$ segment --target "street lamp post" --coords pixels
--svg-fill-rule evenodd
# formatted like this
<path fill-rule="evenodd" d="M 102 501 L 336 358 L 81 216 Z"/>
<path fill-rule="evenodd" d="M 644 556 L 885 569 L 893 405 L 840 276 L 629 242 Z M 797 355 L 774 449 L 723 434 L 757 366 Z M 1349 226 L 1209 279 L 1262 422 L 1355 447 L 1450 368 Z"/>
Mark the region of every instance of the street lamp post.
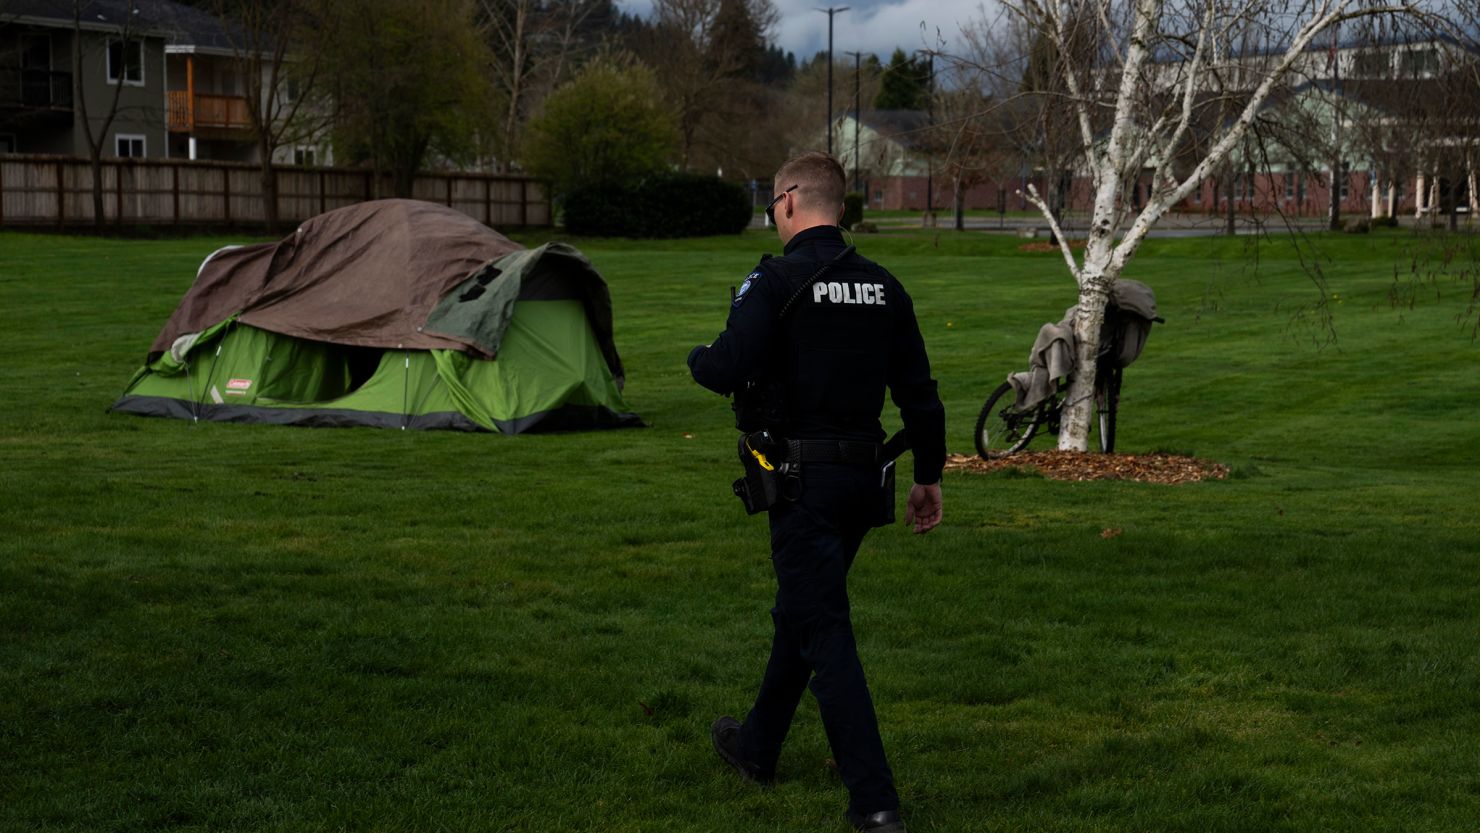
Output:
<path fill-rule="evenodd" d="M 832 113 L 833 103 L 833 18 L 835 14 L 847 11 L 850 7 L 839 7 L 817 8 L 816 10 L 828 14 L 828 92 L 827 115 L 827 153 L 832 156 L 833 150 L 832 134 L 833 130 L 833 117 Z"/>

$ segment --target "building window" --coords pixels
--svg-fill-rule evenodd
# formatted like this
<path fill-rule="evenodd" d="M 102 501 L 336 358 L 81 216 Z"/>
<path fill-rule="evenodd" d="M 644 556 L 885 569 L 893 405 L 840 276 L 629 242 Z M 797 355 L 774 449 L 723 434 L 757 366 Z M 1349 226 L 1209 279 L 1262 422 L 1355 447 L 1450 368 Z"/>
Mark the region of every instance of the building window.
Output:
<path fill-rule="evenodd" d="M 874 193 L 874 200 L 877 202 L 881 202 L 884 195 L 882 189 L 876 189 Z"/>
<path fill-rule="evenodd" d="M 116 155 L 121 158 L 144 158 L 146 154 L 146 138 L 142 135 L 116 134 L 115 139 Z"/>
<path fill-rule="evenodd" d="M 1388 50 L 1380 49 L 1357 54 L 1355 61 L 1355 69 L 1353 74 L 1359 77 L 1374 78 L 1385 78 L 1389 76 L 1391 62 Z"/>
<path fill-rule="evenodd" d="M 1350 186 L 1350 174 L 1351 168 L 1349 163 L 1343 162 L 1340 167 L 1339 172 L 1334 174 L 1338 178 L 1339 184 L 1339 200 L 1344 202 L 1349 198 Z"/>
<path fill-rule="evenodd" d="M 17 140 L 15 134 L 0 134 L 0 153 L 17 153 Z"/>
<path fill-rule="evenodd" d="M 316 165 L 316 149 L 310 146 L 296 146 L 293 152 L 293 164 L 297 165 L 312 166 Z"/>
<path fill-rule="evenodd" d="M 1295 174 L 1286 173 L 1284 177 L 1284 198 L 1287 202 L 1295 197 Z"/>
<path fill-rule="evenodd" d="M 1295 175 L 1296 203 L 1302 204 L 1306 201 L 1305 185 L 1305 181 L 1303 173 L 1297 172 Z"/>
<path fill-rule="evenodd" d="M 136 86 L 144 86 L 144 57 L 143 42 L 139 40 L 124 41 L 120 40 L 109 40 L 107 47 L 107 77 L 110 84 L 118 84 L 121 78 L 124 84 Z"/>
<path fill-rule="evenodd" d="M 1403 76 L 1412 78 L 1429 77 L 1433 76 L 1439 68 L 1439 56 L 1436 50 L 1429 48 L 1412 48 L 1400 53 L 1400 72 Z"/>

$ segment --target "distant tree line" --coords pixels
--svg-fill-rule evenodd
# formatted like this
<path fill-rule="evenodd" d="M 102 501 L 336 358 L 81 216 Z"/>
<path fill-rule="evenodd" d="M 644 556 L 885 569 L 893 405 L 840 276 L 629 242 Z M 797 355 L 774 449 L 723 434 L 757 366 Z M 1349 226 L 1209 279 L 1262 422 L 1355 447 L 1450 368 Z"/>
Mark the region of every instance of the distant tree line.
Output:
<path fill-rule="evenodd" d="M 191 0 L 227 21 L 253 99 L 255 124 L 264 136 L 264 176 L 270 175 L 272 149 L 310 134 L 329 137 L 337 161 L 381 171 L 395 195 L 407 195 L 418 170 L 449 167 L 532 174 L 550 182 L 557 195 L 582 184 L 629 179 L 660 170 L 700 173 L 738 182 L 766 179 L 793 149 L 820 145 L 826 118 L 826 53 L 803 60 L 777 45 L 775 0 L 656 0 L 646 17 L 620 10 L 612 0 Z M 924 109 L 931 89 L 926 58 L 897 51 L 887 65 L 871 54 L 858 64 L 840 52 L 834 70 L 836 116 L 852 109 L 855 69 L 864 109 Z"/>

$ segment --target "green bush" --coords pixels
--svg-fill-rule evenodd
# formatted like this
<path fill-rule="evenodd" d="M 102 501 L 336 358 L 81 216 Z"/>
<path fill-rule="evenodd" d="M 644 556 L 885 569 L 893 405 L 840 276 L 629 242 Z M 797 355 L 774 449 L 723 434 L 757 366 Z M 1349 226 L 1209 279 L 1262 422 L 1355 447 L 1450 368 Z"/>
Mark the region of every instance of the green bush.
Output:
<path fill-rule="evenodd" d="M 581 187 L 633 181 L 664 169 L 679 137 L 653 70 L 624 57 L 607 55 L 592 60 L 570 81 L 553 91 L 527 126 L 521 148 L 521 165 L 529 174 L 547 183 L 557 199 Z"/>
<path fill-rule="evenodd" d="M 844 198 L 844 209 L 840 223 L 843 228 L 852 229 L 862 221 L 864 208 L 864 194 L 857 192 L 848 192 Z"/>
<path fill-rule="evenodd" d="M 1357 218 L 1347 222 L 1345 226 L 1346 233 L 1353 234 L 1364 234 L 1370 232 L 1371 228 L 1371 222 L 1366 218 Z"/>
<path fill-rule="evenodd" d="M 664 173 L 647 177 L 634 184 L 599 184 L 579 187 L 566 194 L 563 205 L 566 231 L 576 235 L 640 238 L 672 238 L 741 233 L 751 222 L 752 212 L 748 195 L 740 186 L 709 176 L 681 173 Z"/>
<path fill-rule="evenodd" d="M 1396 216 L 1384 216 L 1372 220 L 1371 225 L 1375 228 L 1381 227 L 1390 228 L 1395 228 L 1399 226 L 1399 222 Z"/>

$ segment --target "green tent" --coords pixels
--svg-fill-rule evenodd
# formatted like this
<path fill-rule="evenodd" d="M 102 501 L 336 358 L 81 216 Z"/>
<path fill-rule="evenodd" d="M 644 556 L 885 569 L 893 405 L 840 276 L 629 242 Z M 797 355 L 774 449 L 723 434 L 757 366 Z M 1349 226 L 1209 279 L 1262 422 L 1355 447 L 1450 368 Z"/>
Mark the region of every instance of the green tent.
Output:
<path fill-rule="evenodd" d="M 578 249 L 558 242 L 527 250 L 455 210 L 412 200 L 383 200 L 351 206 L 312 218 L 281 242 L 221 249 L 210 256 L 113 410 L 152 416 L 314 426 L 369 426 L 426 429 L 496 430 L 504 433 L 642 425 L 622 400 L 623 369 L 613 341 L 611 299 L 604 281 Z"/>

